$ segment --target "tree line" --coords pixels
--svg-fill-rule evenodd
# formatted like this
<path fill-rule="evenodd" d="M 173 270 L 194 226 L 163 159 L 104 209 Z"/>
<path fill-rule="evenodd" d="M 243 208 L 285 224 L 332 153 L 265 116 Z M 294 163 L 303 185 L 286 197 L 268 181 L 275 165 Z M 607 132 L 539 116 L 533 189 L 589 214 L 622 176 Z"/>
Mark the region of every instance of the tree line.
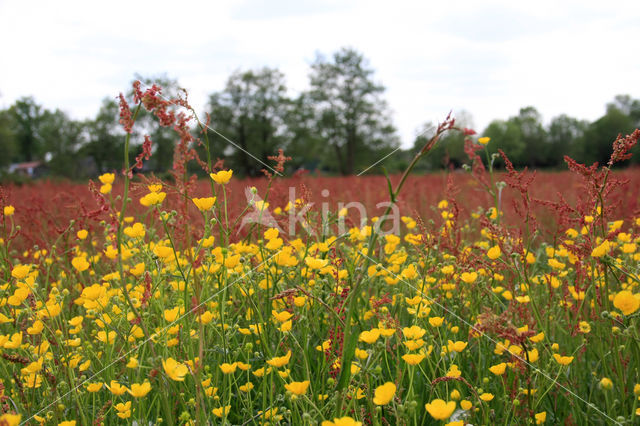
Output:
<path fill-rule="evenodd" d="M 311 65 L 308 90 L 295 96 L 289 94 L 283 72 L 270 68 L 233 72 L 223 89 L 211 94 L 205 111 L 210 117 L 212 152 L 238 175 L 257 176 L 279 148 L 293 159 L 288 165 L 292 171 L 301 169 L 347 175 L 360 172 L 398 148 L 401 144 L 384 96 L 385 87 L 374 79 L 374 71 L 365 57 L 355 49 L 343 48 L 329 57 L 318 55 Z M 49 175 L 78 179 L 120 169 L 125 135 L 118 122 L 119 108 L 115 98 L 105 98 L 95 118 L 80 121 L 71 119 L 63 110 L 46 110 L 31 97 L 23 97 L 0 113 L 0 168 L 5 173 L 10 164 L 34 161 L 44 162 Z M 611 152 L 611 144 L 618 133 L 629 133 L 640 124 L 640 100 L 619 94 L 606 108 L 605 114 L 593 123 L 564 115 L 554 117 L 548 125 L 544 125 L 540 113 L 533 107 L 522 108 L 518 114 L 505 120 L 494 120 L 480 134 L 491 137 L 490 148 L 504 150 L 517 167 L 553 168 L 562 166 L 563 154 L 585 163 L 606 162 Z M 132 138 L 142 142 L 142 133 L 149 134 L 153 142 L 153 154 L 146 169 L 161 175 L 171 168 L 175 138 L 171 130 L 157 125 L 150 115 L 142 113 L 138 120 L 139 133 Z M 466 160 L 462 135 L 453 133 L 441 140 L 420 167 L 424 171 L 461 166 Z M 426 122 L 412 148 L 396 152 L 382 163 L 390 173 L 403 169 L 436 126 Z M 146 84 L 158 83 L 168 97 L 179 91 L 177 80 L 161 79 L 142 79 Z M 460 111 L 457 116 L 457 125 L 470 127 L 471 115 Z M 139 143 L 131 146 L 132 156 L 141 149 Z M 640 162 L 639 154 L 630 161 Z"/>

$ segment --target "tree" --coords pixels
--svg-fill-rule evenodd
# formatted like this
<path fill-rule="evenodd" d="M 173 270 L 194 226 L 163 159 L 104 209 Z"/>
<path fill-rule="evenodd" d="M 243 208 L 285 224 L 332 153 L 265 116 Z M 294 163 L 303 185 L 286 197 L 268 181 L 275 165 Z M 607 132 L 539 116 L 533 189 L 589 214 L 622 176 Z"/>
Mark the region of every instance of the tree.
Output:
<path fill-rule="evenodd" d="M 550 158 L 550 165 L 555 166 L 560 166 L 564 164 L 563 157 L 567 155 L 576 160 L 580 161 L 583 155 L 582 144 L 584 134 L 589 124 L 587 121 L 581 120 L 563 114 L 553 118 L 550 123 L 548 130 L 548 140 L 553 154 Z"/>
<path fill-rule="evenodd" d="M 17 153 L 16 140 L 14 132 L 15 127 L 12 121 L 11 116 L 7 110 L 0 111 L 0 168 L 9 165 Z"/>
<path fill-rule="evenodd" d="M 628 134 L 632 132 L 634 128 L 634 123 L 632 118 L 623 111 L 616 104 L 609 104 L 605 115 L 589 125 L 584 134 L 583 149 L 583 161 L 588 164 L 598 162 L 605 165 L 609 159 L 612 152 L 612 144 L 618 134 Z"/>
<path fill-rule="evenodd" d="M 81 152 L 90 157 L 94 160 L 98 173 L 102 173 L 110 171 L 122 169 L 122 161 L 124 146 L 124 133 L 119 123 L 119 105 L 114 99 L 106 98 L 102 100 L 102 105 L 95 119 L 87 122 L 86 126 L 88 130 L 88 141 Z"/>
<path fill-rule="evenodd" d="M 48 163 L 50 171 L 53 175 L 63 176 L 71 178 L 75 178 L 80 177 L 80 170 L 77 164 L 79 158 L 77 154 L 78 149 L 84 143 L 84 126 L 82 123 L 72 120 L 61 110 L 57 110 L 53 112 L 45 110 L 41 117 L 39 133 L 42 139 L 43 150 L 50 159 Z"/>
<path fill-rule="evenodd" d="M 233 167 L 249 176 L 257 176 L 269 162 L 268 157 L 276 154 L 277 148 L 285 148 L 287 144 L 286 137 L 285 122 L 290 105 L 283 74 L 277 69 L 265 68 L 243 72 L 237 71 L 231 75 L 223 91 L 211 94 L 209 102 L 209 111 L 211 118 L 211 125 L 219 134 L 209 132 L 209 138 L 212 143 L 212 155 L 225 159 L 228 166 Z M 221 137 L 220 133 L 233 142 L 233 144 Z"/>
<path fill-rule="evenodd" d="M 419 170 L 424 171 L 452 167 L 458 167 L 469 161 L 464 149 L 464 141 L 465 137 L 462 132 L 445 132 L 439 139 L 427 156 L 417 164 L 415 170 Z M 437 126 L 430 122 L 424 124 L 414 142 L 413 148 L 411 150 L 412 156 L 422 149 L 427 142 L 434 136 Z M 464 110 L 454 113 L 456 127 L 463 128 L 474 128 L 472 115 L 468 112 Z"/>
<path fill-rule="evenodd" d="M 386 104 L 379 96 L 385 91 L 384 87 L 372 81 L 373 70 L 369 66 L 363 55 L 353 49 L 344 48 L 334 54 L 331 62 L 319 54 L 312 66 L 309 95 L 315 106 L 315 131 L 333 151 L 338 170 L 344 175 L 353 174 L 357 168 L 365 168 L 379 159 L 383 155 L 399 144 Z"/>
<path fill-rule="evenodd" d="M 42 155 L 41 149 L 42 147 L 41 138 L 39 132 L 39 127 L 42 115 L 42 107 L 36 103 L 34 97 L 22 97 L 15 102 L 9 109 L 9 113 L 11 120 L 15 127 L 13 131 L 18 148 L 19 154 L 18 161 L 31 161 Z"/>
<path fill-rule="evenodd" d="M 526 143 L 523 137 L 521 129 L 515 120 L 512 118 L 508 120 L 493 120 L 484 131 L 482 135 L 490 138 L 488 149 L 492 152 L 497 152 L 498 148 L 502 150 L 516 167 L 520 167 L 526 164 L 526 157 L 525 155 Z M 499 159 L 497 161 L 499 165 L 503 161 Z"/>

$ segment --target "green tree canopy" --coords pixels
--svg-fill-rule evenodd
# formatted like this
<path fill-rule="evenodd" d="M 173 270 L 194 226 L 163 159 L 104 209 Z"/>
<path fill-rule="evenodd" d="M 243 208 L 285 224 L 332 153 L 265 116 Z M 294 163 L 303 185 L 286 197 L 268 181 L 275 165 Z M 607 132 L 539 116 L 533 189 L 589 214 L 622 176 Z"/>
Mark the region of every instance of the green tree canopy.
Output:
<path fill-rule="evenodd" d="M 225 159 L 226 165 L 248 176 L 258 176 L 267 164 L 271 164 L 267 157 L 277 154 L 277 148 L 285 148 L 287 144 L 285 124 L 288 115 L 291 102 L 287 95 L 287 90 L 283 74 L 276 69 L 264 68 L 244 72 L 238 71 L 232 74 L 223 91 L 214 93 L 209 97 L 209 113 L 211 117 L 211 126 L 220 134 L 209 132 L 209 138 L 212 143 L 212 155 Z M 224 135 L 228 140 L 219 135 Z"/>
<path fill-rule="evenodd" d="M 381 96 L 385 89 L 382 85 L 375 83 L 372 78 L 374 72 L 361 53 L 349 48 L 344 48 L 334 54 L 331 61 L 319 54 L 311 67 L 309 96 L 313 103 L 315 111 L 314 130 L 332 151 L 335 159 L 335 168 L 344 175 L 352 174 L 369 166 L 397 146 L 399 142 L 390 119 L 391 114 Z"/>

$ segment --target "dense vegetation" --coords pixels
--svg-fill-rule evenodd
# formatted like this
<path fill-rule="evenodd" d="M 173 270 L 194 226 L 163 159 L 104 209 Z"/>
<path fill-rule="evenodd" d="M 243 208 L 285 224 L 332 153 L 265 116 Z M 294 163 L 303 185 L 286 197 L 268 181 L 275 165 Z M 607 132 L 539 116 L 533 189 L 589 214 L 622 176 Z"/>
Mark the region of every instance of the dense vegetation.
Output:
<path fill-rule="evenodd" d="M 329 58 L 319 55 L 310 68 L 308 90 L 293 97 L 287 88 L 284 75 L 276 69 L 264 68 L 233 73 L 222 90 L 211 94 L 207 110 L 200 113 L 204 122 L 209 115 L 211 150 L 240 176 L 258 176 L 270 156 L 282 149 L 293 158 L 288 165 L 290 170 L 306 169 L 346 175 L 360 172 L 398 147 L 399 140 L 384 99 L 384 87 L 375 80 L 373 70 L 361 53 L 350 49 L 342 49 Z M 48 174 L 76 179 L 95 176 L 121 167 L 118 159 L 123 147 L 123 133 L 118 124 L 118 106 L 116 98 L 105 98 L 96 118 L 80 121 L 72 120 L 64 111 L 44 109 L 32 96 L 17 100 L 9 109 L 0 111 L 0 171 L 13 162 L 46 161 Z M 507 151 L 516 167 L 561 167 L 563 154 L 585 163 L 606 162 L 611 152 L 610 142 L 620 133 L 628 133 L 640 125 L 640 101 L 622 94 L 607 105 L 605 115 L 591 123 L 564 115 L 552 118 L 547 126 L 534 107 L 524 107 L 512 118 L 492 121 L 483 133 L 491 138 L 489 149 Z M 161 176 L 171 169 L 176 140 L 168 128 L 157 125 L 143 110 L 130 147 L 132 157 L 141 152 L 144 133 L 153 141 L 153 157 L 145 167 Z M 461 134 L 444 137 L 428 159 L 420 164 L 417 170 L 431 170 L 460 166 L 466 158 Z M 434 123 L 424 123 L 424 133 L 416 139 L 412 149 L 398 151 L 383 162 L 389 173 L 402 171 L 433 132 Z M 165 98 L 179 93 L 177 81 L 161 78 L 142 80 L 150 86 L 155 82 L 163 86 Z M 469 114 L 458 113 L 458 124 L 471 126 Z M 637 154 L 632 162 L 640 161 Z"/>

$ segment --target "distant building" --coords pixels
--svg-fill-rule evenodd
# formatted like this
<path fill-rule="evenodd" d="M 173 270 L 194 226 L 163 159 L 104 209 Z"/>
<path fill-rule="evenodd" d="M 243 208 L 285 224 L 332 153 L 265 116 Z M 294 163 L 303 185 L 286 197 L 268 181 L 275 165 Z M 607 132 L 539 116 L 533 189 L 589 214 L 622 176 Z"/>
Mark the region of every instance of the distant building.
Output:
<path fill-rule="evenodd" d="M 18 163 L 11 164 L 8 168 L 9 173 L 31 178 L 36 178 L 44 176 L 47 172 L 47 168 L 45 164 L 39 161 L 34 161 L 30 162 Z"/>

